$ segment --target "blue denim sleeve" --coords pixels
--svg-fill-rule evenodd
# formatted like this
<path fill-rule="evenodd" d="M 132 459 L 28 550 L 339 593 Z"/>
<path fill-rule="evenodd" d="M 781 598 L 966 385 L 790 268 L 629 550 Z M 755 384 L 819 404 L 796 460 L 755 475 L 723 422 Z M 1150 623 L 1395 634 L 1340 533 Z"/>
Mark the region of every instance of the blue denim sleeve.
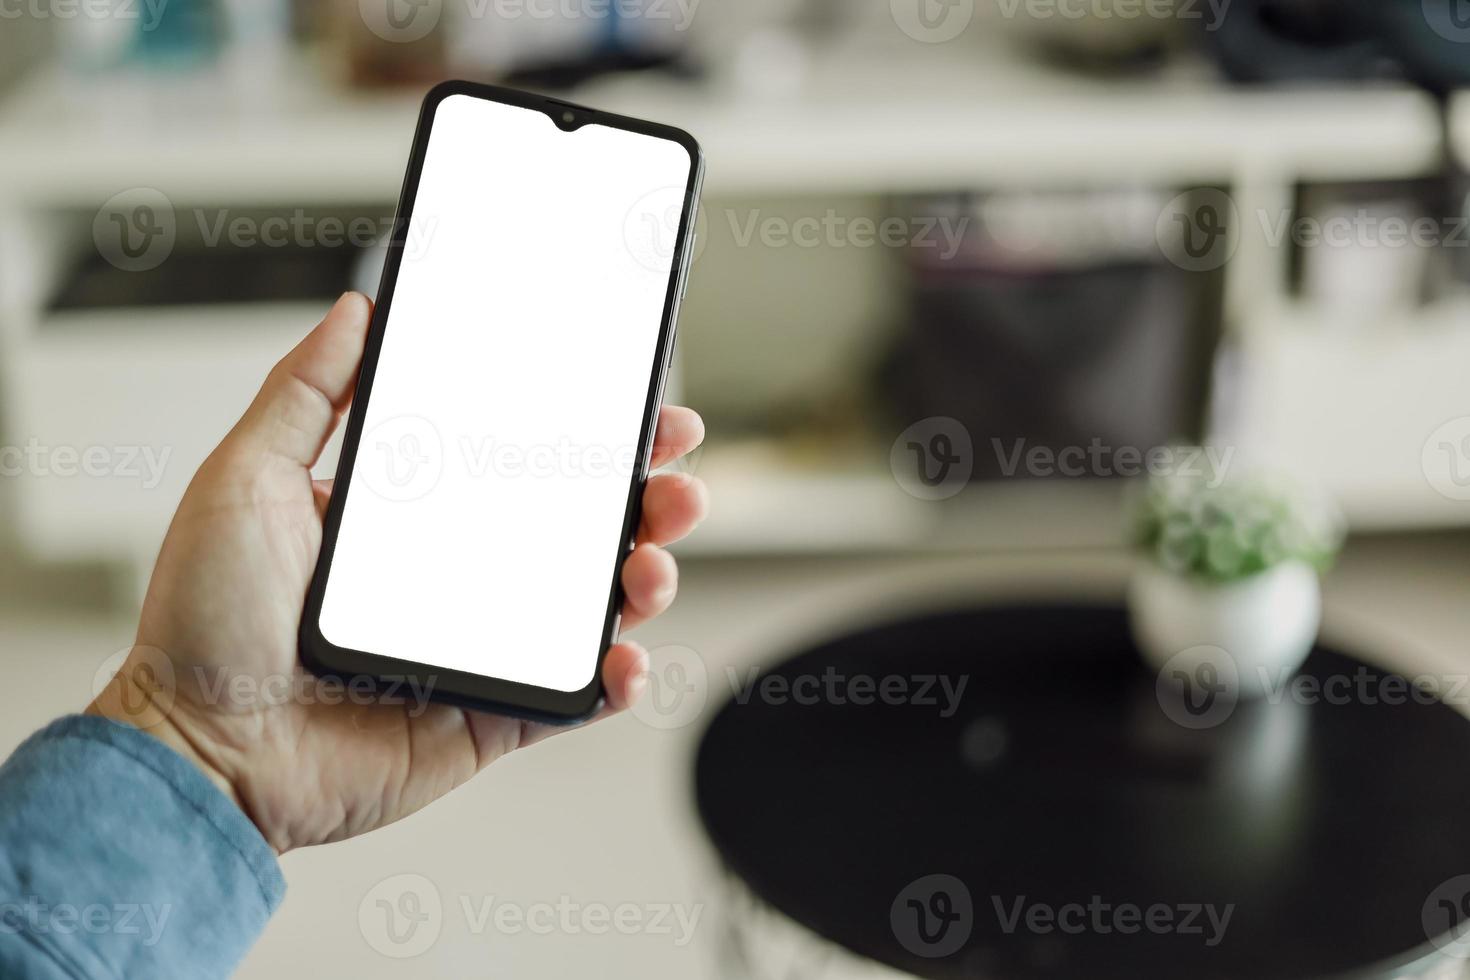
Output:
<path fill-rule="evenodd" d="M 0 769 L 0 977 L 52 980 L 155 978 L 194 980 L 229 976 L 283 897 L 284 884 L 275 855 L 249 819 L 192 765 L 149 734 L 100 717 L 74 716 L 59 720 L 26 740 Z"/>

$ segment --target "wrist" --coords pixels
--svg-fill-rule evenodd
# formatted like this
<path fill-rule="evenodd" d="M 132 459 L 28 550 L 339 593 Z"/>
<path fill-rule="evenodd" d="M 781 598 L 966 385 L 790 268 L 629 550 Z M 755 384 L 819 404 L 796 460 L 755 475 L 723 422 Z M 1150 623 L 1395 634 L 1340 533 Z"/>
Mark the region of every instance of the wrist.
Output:
<path fill-rule="evenodd" d="M 184 729 L 173 721 L 165 703 L 138 675 L 129 662 L 121 668 L 113 679 L 93 700 L 83 713 L 106 718 L 129 725 L 156 738 L 192 764 L 232 802 L 244 810 L 241 797 L 234 784 L 185 733 Z"/>

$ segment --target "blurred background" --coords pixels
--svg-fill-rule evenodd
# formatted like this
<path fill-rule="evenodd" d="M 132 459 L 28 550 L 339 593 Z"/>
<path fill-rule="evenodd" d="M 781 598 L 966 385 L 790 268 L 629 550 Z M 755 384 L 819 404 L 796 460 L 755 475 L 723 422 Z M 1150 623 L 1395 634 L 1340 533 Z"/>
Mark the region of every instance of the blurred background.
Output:
<path fill-rule="evenodd" d="M 536 748 L 400 827 L 285 859 L 291 893 L 241 976 L 606 977 L 861 976 L 879 968 L 837 956 L 802 959 L 819 941 L 790 923 L 756 923 L 786 955 L 786 974 L 730 956 L 732 886 L 693 809 L 694 746 L 740 672 L 867 623 L 936 607 L 1017 600 L 1121 603 L 1134 561 L 1123 502 L 1159 446 L 1207 445 L 1203 466 L 1267 468 L 1310 483 L 1343 517 L 1348 543 L 1324 585 L 1324 635 L 1372 663 L 1418 673 L 1467 671 L 1470 573 L 1470 178 L 1470 17 L 1456 1 L 1156 0 L 18 0 L 0 5 L 0 552 L 0 660 L 18 691 L 0 727 L 6 747 L 58 713 L 83 707 L 103 661 L 128 644 L 155 549 L 193 469 L 241 412 L 268 369 L 347 287 L 372 291 L 423 91 L 446 76 L 502 82 L 683 126 L 702 140 L 708 159 L 698 253 L 678 333 L 676 396 L 704 413 L 710 438 L 687 467 L 710 483 L 714 513 L 682 546 L 682 598 L 640 637 L 655 653 L 655 691 L 695 677 L 695 699 Z M 523 909 L 569 897 L 581 905 L 668 907 L 698 919 L 686 932 L 504 929 L 481 913 L 503 901 Z M 426 882 L 439 903 L 433 940 L 409 954 L 371 920 L 377 899 Z"/>

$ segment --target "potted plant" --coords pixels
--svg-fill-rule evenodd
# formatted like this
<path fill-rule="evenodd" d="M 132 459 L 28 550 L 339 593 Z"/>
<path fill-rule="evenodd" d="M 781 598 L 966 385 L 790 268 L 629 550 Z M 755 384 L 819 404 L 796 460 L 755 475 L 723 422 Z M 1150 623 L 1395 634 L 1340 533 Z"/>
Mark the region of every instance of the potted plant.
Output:
<path fill-rule="evenodd" d="M 1320 624 L 1321 602 L 1319 575 L 1331 562 L 1342 542 L 1342 524 L 1333 507 L 1285 481 L 1258 474 L 1234 481 L 1172 474 L 1149 479 L 1135 509 L 1132 540 L 1140 552 L 1128 598 L 1134 637 L 1146 661 L 1160 671 L 1181 656 L 1191 670 L 1208 661 L 1214 677 L 1226 678 L 1240 698 L 1257 697 L 1287 681 L 1311 651 Z"/>

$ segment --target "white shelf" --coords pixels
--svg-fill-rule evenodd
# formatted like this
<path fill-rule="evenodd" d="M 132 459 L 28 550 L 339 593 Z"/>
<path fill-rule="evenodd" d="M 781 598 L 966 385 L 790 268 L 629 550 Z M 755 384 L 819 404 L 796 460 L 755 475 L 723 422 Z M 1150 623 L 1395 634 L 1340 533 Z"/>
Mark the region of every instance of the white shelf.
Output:
<path fill-rule="evenodd" d="M 1435 110 L 1427 96 L 1408 88 L 1232 89 L 1193 74 L 1161 82 L 1098 82 L 979 52 L 939 53 L 919 61 L 906 49 L 901 59 L 864 51 L 840 52 L 813 64 L 805 87 L 781 99 L 743 95 L 720 86 L 678 87 L 642 78 L 597 83 L 570 96 L 594 105 L 682 124 L 703 141 L 709 160 L 709 194 L 923 192 L 984 185 L 1115 182 L 1193 184 L 1239 179 L 1392 177 L 1424 173 L 1437 166 L 1440 138 Z M 304 73 L 242 91 L 221 82 L 120 80 L 99 88 L 50 71 L 30 79 L 0 111 L 0 192 L 24 204 L 93 207 L 123 187 L 154 186 L 177 203 L 392 201 L 398 190 L 417 107 L 417 93 L 358 95 L 335 90 Z"/>
<path fill-rule="evenodd" d="M 1117 547 L 1122 541 L 1121 485 L 1098 481 L 997 481 L 970 486 L 961 497 L 940 501 L 921 500 L 908 494 L 891 474 L 880 470 L 814 470 L 781 463 L 779 455 L 741 447 L 708 449 L 696 462 L 694 472 L 707 482 L 714 505 L 709 518 L 693 537 L 675 547 L 682 554 L 731 556 L 735 555 L 1006 551 L 1054 548 Z"/>
<path fill-rule="evenodd" d="M 31 440 L 48 451 L 67 446 L 78 452 L 101 446 L 121 471 L 104 475 L 51 475 L 31 471 L 15 479 L 18 536 L 39 556 L 66 559 L 99 557 L 152 559 L 178 501 L 195 470 L 247 407 L 270 367 L 316 323 L 324 311 L 324 304 L 263 304 L 246 307 L 159 308 L 52 316 L 28 338 L 7 348 L 5 443 L 24 447 Z M 143 452 L 164 461 L 160 481 L 125 471 L 144 468 Z"/>
<path fill-rule="evenodd" d="M 158 482 L 147 486 L 139 474 L 68 477 L 28 474 L 15 482 L 18 534 L 36 555 L 56 559 L 111 557 L 149 563 L 180 497 L 197 467 L 239 417 L 271 365 L 304 335 L 322 313 L 321 304 L 262 304 L 246 306 L 156 308 L 54 314 L 10 350 L 5 411 L 7 442 L 22 445 L 32 438 L 41 446 L 144 451 L 167 461 Z M 961 499 L 936 502 L 912 498 L 886 470 L 823 470 L 797 466 L 762 444 L 715 446 L 695 458 L 693 471 L 708 482 L 716 506 L 709 521 L 679 551 L 696 555 L 831 554 L 993 550 L 1115 545 L 1119 534 L 1118 487 L 1095 483 L 1000 482 L 969 489 Z M 336 449 L 332 444 L 325 455 L 328 473 Z"/>
<path fill-rule="evenodd" d="M 122 188 L 154 186 L 179 205 L 390 203 L 398 192 L 417 108 L 417 94 L 350 95 L 303 74 L 244 92 L 204 81 L 86 86 L 55 72 L 32 77 L 0 110 L 0 237 L 12 275 L 0 297 L 6 435 L 57 445 L 149 445 L 171 451 L 163 483 L 147 490 L 120 480 L 54 479 L 22 485 L 17 527 L 40 555 L 74 557 L 120 552 L 150 559 L 192 470 L 244 408 L 266 370 L 323 312 L 317 304 L 120 311 L 40 317 L 41 296 L 17 289 L 53 274 L 70 245 L 88 249 L 85 223 L 54 214 L 60 208 L 86 215 Z M 1441 156 L 1439 123 L 1428 97 L 1400 88 L 1225 89 L 1196 72 L 1161 83 L 1094 82 L 949 44 L 916 61 L 912 44 L 900 57 L 852 50 L 812 64 L 804 88 L 783 98 L 757 98 L 722 87 L 678 88 L 639 77 L 597 84 L 570 96 L 578 101 L 685 125 L 706 144 L 710 196 L 923 192 L 992 185 L 1196 185 L 1233 180 L 1283 192 L 1297 179 L 1375 179 L 1435 172 Z M 1336 333 L 1312 311 L 1294 307 L 1254 316 L 1266 277 L 1236 262 L 1254 388 L 1237 432 L 1240 443 L 1278 448 L 1323 477 L 1361 527 L 1465 522 L 1467 508 L 1434 494 L 1422 472 L 1419 449 L 1436 425 L 1470 411 L 1470 303 L 1447 305 L 1370 336 Z M 1112 545 L 1120 532 L 1115 485 L 1002 483 L 973 489 L 963 503 L 918 501 L 883 471 L 811 472 L 710 450 L 697 471 L 711 483 L 715 513 L 683 550 L 699 554 L 813 553 Z M 1470 160 L 1470 106 L 1462 96 L 1455 105 L 1458 148 Z"/>
<path fill-rule="evenodd" d="M 1470 416 L 1470 299 L 1457 299 L 1390 319 L 1367 331 L 1344 328 L 1322 311 L 1296 303 L 1264 312 L 1245 334 L 1245 391 L 1238 419 L 1215 437 L 1224 444 L 1236 444 L 1318 482 L 1338 500 L 1355 530 L 1443 526 L 1470 523 L 1470 503 L 1448 498 L 1435 490 L 1430 478 L 1449 463 L 1424 447 L 1444 423 Z"/>

